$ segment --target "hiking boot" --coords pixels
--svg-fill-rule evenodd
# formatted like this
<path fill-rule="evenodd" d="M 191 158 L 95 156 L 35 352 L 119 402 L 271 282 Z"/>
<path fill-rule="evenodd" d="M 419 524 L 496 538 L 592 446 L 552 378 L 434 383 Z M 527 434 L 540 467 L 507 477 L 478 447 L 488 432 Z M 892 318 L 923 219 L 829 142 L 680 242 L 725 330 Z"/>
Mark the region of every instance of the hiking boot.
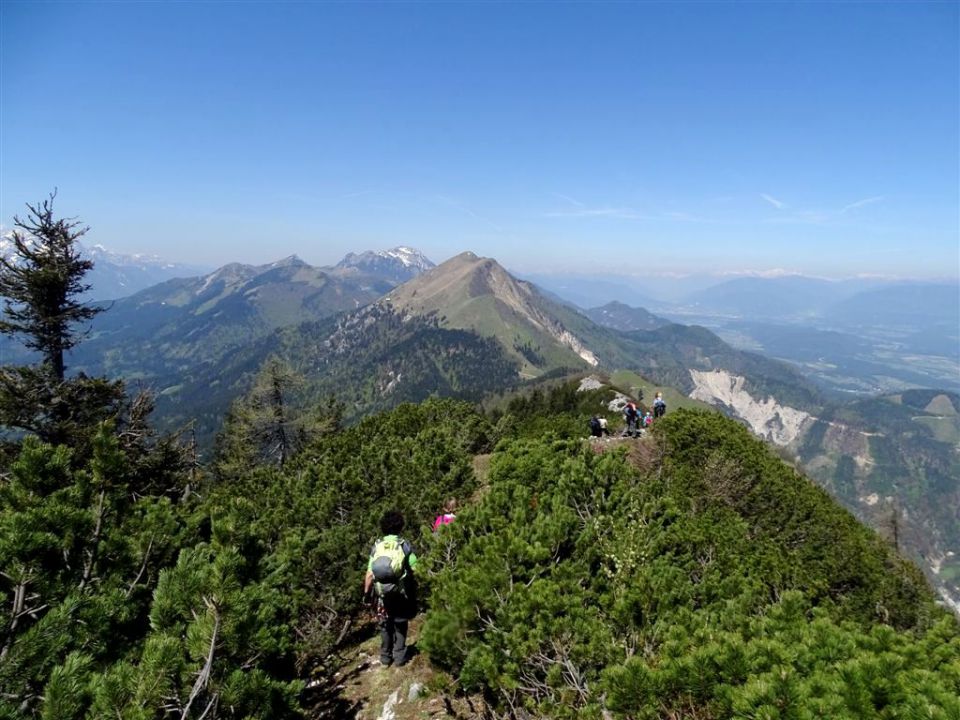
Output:
<path fill-rule="evenodd" d="M 380 664 L 384 667 L 388 667 L 392 665 L 394 661 L 392 657 L 381 657 L 380 660 Z"/>

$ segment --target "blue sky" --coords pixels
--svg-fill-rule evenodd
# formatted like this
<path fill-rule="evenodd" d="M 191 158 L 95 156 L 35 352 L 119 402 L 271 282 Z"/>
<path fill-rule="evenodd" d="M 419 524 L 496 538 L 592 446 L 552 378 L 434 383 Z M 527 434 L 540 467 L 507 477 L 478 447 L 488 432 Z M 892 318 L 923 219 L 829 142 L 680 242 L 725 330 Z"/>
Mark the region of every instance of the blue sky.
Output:
<path fill-rule="evenodd" d="M 485 3 L 3 2 L 0 8 L 0 221 L 8 228 L 14 213 L 58 187 L 58 208 L 92 225 L 89 239 L 121 252 L 153 252 L 173 260 L 203 263 L 266 262 L 294 253 L 315 264 L 334 262 L 347 252 L 409 244 L 439 261 L 467 248 L 525 272 L 722 272 L 788 270 L 823 276 L 867 274 L 954 278 L 960 271 L 960 60 L 958 3 Z"/>

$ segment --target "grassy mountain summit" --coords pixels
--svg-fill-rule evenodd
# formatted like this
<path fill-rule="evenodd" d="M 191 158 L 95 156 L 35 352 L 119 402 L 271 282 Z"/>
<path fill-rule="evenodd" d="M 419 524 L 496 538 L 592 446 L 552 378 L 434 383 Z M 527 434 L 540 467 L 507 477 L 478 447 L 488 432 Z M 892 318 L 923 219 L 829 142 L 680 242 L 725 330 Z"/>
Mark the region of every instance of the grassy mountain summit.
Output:
<path fill-rule="evenodd" d="M 557 367 L 576 367 L 597 366 L 601 360 L 562 320 L 574 312 L 546 298 L 530 283 L 517 280 L 493 259 L 480 257 L 471 252 L 464 252 L 395 289 L 383 301 L 406 313 L 421 315 L 436 315 L 442 326 L 474 330 L 481 335 L 496 338 L 509 354 L 521 362 L 521 373 L 532 378 Z"/>

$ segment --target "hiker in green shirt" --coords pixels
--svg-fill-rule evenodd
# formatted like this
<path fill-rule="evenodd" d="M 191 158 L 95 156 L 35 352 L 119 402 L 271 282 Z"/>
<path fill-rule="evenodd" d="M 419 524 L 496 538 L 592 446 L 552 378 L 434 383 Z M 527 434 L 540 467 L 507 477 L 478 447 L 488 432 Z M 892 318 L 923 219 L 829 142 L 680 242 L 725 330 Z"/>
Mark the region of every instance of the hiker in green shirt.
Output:
<path fill-rule="evenodd" d="M 400 512 L 392 510 L 384 514 L 380 522 L 382 536 L 375 544 L 370 554 L 364 585 L 364 595 L 368 595 L 372 589 L 376 592 L 381 638 L 380 662 L 385 667 L 395 663 L 400 667 L 409 661 L 406 650 L 406 638 L 409 622 L 417 613 L 416 583 L 413 571 L 418 560 L 410 544 L 400 536 L 404 527 L 404 518 Z"/>

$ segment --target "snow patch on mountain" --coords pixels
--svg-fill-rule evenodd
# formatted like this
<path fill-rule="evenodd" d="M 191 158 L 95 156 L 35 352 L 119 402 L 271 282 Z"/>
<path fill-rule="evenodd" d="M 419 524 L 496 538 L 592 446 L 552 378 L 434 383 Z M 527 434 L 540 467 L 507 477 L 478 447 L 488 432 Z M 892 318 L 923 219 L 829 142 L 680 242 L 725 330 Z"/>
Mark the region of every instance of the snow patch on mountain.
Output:
<path fill-rule="evenodd" d="M 170 263 L 156 255 L 140 253 L 128 254 L 123 254 L 112 251 L 100 244 L 95 244 L 86 249 L 84 254 L 95 262 L 107 262 L 117 265 L 143 268 L 152 267 L 175 267 L 175 263 Z"/>
<path fill-rule="evenodd" d="M 368 277 L 395 286 L 403 283 L 435 267 L 435 264 L 419 251 L 407 246 L 401 246 L 392 249 L 359 253 L 348 253 L 337 265 L 330 269 L 333 274 L 349 277 Z"/>
<path fill-rule="evenodd" d="M 169 262 L 155 255 L 141 253 L 125 254 L 112 251 L 100 244 L 87 246 L 77 243 L 82 257 L 93 262 L 93 267 L 85 278 L 92 288 L 83 298 L 101 300 L 121 298 L 170 279 L 197 276 L 209 271 L 208 268 Z M 0 236 L 0 257 L 11 259 L 17 254 L 11 231 Z M 38 247 L 39 243 L 36 238 L 26 236 L 28 247 Z"/>
<path fill-rule="evenodd" d="M 744 389 L 745 377 L 736 376 L 724 370 L 705 371 L 689 370 L 696 389 L 690 393 L 690 397 L 715 405 L 726 406 L 747 423 L 754 433 L 779 446 L 788 446 L 799 438 L 807 423 L 815 419 L 804 411 L 780 404 L 772 396 L 762 400 L 753 397 Z"/>
<path fill-rule="evenodd" d="M 412 267 L 420 269 L 422 271 L 434 267 L 434 263 L 427 258 L 419 251 L 413 248 L 403 246 L 391 249 L 377 252 L 376 254 L 382 257 L 395 259 L 406 267 Z"/>
<path fill-rule="evenodd" d="M 15 255 L 16 251 L 16 246 L 12 236 L 14 231 L 9 231 L 0 236 L 0 257 L 10 260 Z M 24 237 L 26 246 L 32 249 L 41 246 L 35 237 L 20 234 Z"/>

